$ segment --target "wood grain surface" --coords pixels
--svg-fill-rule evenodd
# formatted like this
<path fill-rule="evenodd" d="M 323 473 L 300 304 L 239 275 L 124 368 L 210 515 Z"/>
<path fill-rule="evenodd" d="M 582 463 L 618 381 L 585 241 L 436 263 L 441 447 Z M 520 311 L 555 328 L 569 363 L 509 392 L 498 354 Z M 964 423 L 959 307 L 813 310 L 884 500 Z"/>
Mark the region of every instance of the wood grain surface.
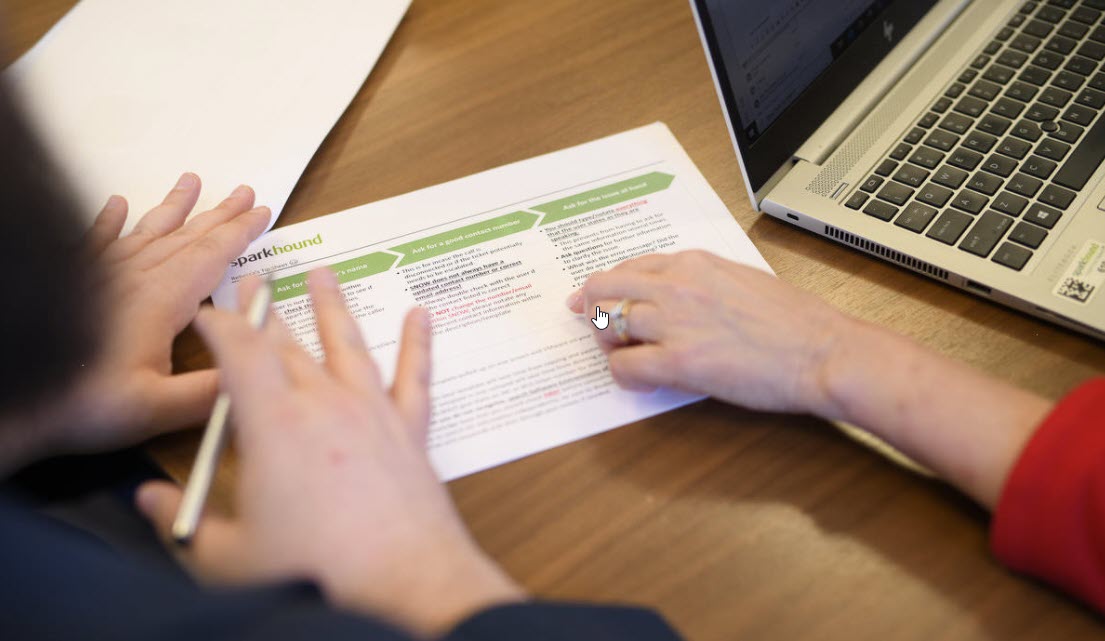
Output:
<path fill-rule="evenodd" d="M 691 640 L 1091 639 L 1105 635 L 1102 619 L 1062 595 L 1004 570 L 987 552 L 987 515 L 946 487 L 904 471 L 815 419 L 750 413 L 714 402 L 704 402 L 454 482 L 451 491 L 479 542 L 514 576 L 540 597 L 639 603 L 656 607 Z M 682 0 L 415 0 L 379 64 L 305 172 L 279 222 L 284 225 L 417 189 L 657 121 L 665 121 L 781 278 L 818 294 L 852 314 L 880 323 L 993 375 L 1054 398 L 1089 376 L 1105 374 L 1105 345 L 883 263 L 758 214 L 749 206 L 688 4 Z M 2 14 L 6 63 L 30 46 L 73 4 L 72 0 L 6 0 Z M 151 450 L 175 477 L 186 477 L 198 436 L 193 432 L 154 442 Z M 209 365 L 209 358 L 193 335 L 178 340 L 175 362 L 182 371 Z M 234 465 L 230 459 L 217 483 L 217 504 L 229 508 Z"/>

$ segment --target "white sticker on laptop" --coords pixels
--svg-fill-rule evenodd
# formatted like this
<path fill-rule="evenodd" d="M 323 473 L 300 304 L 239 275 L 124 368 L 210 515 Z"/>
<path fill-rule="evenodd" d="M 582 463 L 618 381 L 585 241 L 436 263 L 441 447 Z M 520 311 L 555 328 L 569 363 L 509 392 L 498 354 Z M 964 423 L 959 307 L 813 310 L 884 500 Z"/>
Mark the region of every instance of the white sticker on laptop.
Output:
<path fill-rule="evenodd" d="M 1074 257 L 1065 274 L 1058 283 L 1053 293 L 1059 297 L 1084 304 L 1089 303 L 1092 298 L 1105 284 L 1105 243 L 1089 239 Z"/>

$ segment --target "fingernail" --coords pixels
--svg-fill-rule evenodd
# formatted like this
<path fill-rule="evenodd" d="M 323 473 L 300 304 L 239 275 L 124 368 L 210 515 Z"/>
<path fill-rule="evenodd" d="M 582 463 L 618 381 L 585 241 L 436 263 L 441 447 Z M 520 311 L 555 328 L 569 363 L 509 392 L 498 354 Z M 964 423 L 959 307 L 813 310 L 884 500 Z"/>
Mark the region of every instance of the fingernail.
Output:
<path fill-rule="evenodd" d="M 581 302 L 583 297 L 582 290 L 575 290 L 566 300 L 566 304 L 569 308 L 574 310 Z"/>
<path fill-rule="evenodd" d="M 123 200 L 122 196 L 118 195 L 111 195 L 108 199 L 104 207 L 106 209 L 116 209 L 120 207 Z"/>
<path fill-rule="evenodd" d="M 196 175 L 190 172 L 186 172 L 180 176 L 174 189 L 187 189 L 193 187 L 196 182 Z"/>
<path fill-rule="evenodd" d="M 230 196 L 233 198 L 243 197 L 249 194 L 250 190 L 248 186 L 243 184 L 234 189 Z"/>
<path fill-rule="evenodd" d="M 335 287 L 337 284 L 336 276 L 332 270 L 328 268 L 321 268 L 313 271 L 310 277 L 312 279 L 319 285 L 327 287 Z"/>
<path fill-rule="evenodd" d="M 259 206 L 249 210 L 252 213 L 263 213 L 267 217 L 271 217 L 271 211 L 269 207 L 265 206 Z"/>

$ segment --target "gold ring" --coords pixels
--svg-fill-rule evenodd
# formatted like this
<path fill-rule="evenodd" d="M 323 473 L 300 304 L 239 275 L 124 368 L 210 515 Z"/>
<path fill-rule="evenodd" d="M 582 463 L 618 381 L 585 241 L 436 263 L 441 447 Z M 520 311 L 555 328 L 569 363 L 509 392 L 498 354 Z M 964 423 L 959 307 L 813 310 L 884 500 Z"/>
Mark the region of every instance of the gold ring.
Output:
<path fill-rule="evenodd" d="M 630 344 L 630 338 L 628 326 L 628 318 L 632 302 L 628 299 L 621 299 L 613 309 L 610 315 L 613 328 L 618 339 L 624 344 Z"/>

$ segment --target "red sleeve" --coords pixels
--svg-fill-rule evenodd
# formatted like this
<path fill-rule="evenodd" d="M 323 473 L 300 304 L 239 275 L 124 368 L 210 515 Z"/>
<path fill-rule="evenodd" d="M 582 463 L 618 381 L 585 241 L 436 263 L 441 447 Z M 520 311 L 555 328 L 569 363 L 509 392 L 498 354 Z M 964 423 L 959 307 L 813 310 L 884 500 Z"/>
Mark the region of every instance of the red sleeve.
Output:
<path fill-rule="evenodd" d="M 1105 377 L 1087 382 L 1060 401 L 1029 441 L 1007 479 L 992 522 L 991 545 L 995 555 L 1013 569 L 1040 578 L 1089 603 L 1099 611 L 1105 612 Z"/>

